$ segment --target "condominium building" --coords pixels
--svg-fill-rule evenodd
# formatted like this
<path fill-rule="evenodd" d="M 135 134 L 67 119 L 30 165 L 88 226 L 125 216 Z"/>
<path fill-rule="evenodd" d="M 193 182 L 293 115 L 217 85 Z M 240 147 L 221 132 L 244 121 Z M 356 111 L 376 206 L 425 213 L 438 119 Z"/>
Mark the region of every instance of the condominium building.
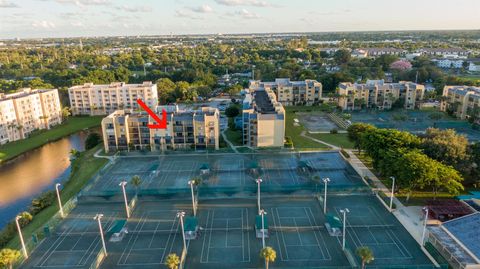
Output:
<path fill-rule="evenodd" d="M 158 103 L 158 96 L 156 83 L 148 82 L 144 82 L 141 84 L 126 84 L 123 82 L 118 82 L 105 85 L 95 85 L 92 83 L 85 83 L 84 85 L 74 86 L 68 89 L 71 108 L 73 115 L 106 115 L 120 109 L 139 109 L 137 99 L 141 99 L 148 107 L 155 107 Z"/>
<path fill-rule="evenodd" d="M 398 83 L 385 83 L 384 80 L 369 80 L 364 84 L 340 83 L 338 90 L 338 106 L 345 110 L 357 110 L 363 108 L 367 108 L 390 109 L 395 102 L 400 101 L 400 104 L 406 109 L 413 109 L 419 106 L 424 97 L 425 87 L 422 85 L 411 82 L 402 81 Z"/>
<path fill-rule="evenodd" d="M 121 150 L 146 150 L 157 151 L 181 149 L 219 149 L 219 113 L 218 109 L 209 107 L 204 107 L 196 111 L 180 111 L 177 106 L 160 106 L 155 109 L 160 118 L 162 118 L 162 110 L 166 110 L 167 122 L 167 129 L 150 129 L 147 125 L 157 123 L 148 114 L 142 111 L 124 110 L 117 110 L 102 120 L 102 129 L 105 149 L 107 152 Z"/>
<path fill-rule="evenodd" d="M 285 111 L 282 105 L 276 99 L 275 93 L 270 88 L 258 88 L 254 90 L 251 90 L 247 93 L 243 102 L 243 113 L 242 117 L 243 123 L 243 144 L 252 147 L 283 147 L 285 134 Z"/>
<path fill-rule="evenodd" d="M 284 105 L 311 105 L 319 102 L 319 101 L 322 96 L 322 84 L 319 82 L 314 80 L 296 81 L 290 81 L 290 79 L 277 78 L 274 82 L 250 81 L 249 88 L 250 90 L 263 89 L 268 89 L 273 91 L 277 97 L 277 101 Z"/>
<path fill-rule="evenodd" d="M 480 87 L 464 86 L 445 86 L 443 90 L 443 99 L 441 105 L 441 110 L 444 111 L 450 112 L 458 118 L 465 119 L 473 115 L 472 113 L 476 114 L 475 116 L 480 116 Z"/>
<path fill-rule="evenodd" d="M 40 129 L 48 129 L 53 126 L 61 123 L 62 119 L 61 108 L 59 97 L 57 89 L 45 90 L 27 88 L 11 94 L 0 94 L 0 144 L 4 144 L 10 142 L 26 138 L 34 131 Z"/>

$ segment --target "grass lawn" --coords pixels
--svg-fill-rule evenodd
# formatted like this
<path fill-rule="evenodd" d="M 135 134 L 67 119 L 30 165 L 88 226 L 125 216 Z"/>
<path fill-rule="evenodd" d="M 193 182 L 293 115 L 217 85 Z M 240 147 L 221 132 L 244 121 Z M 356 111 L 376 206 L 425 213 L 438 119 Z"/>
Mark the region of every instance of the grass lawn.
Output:
<path fill-rule="evenodd" d="M 326 142 L 327 143 L 340 147 L 348 149 L 354 148 L 354 143 L 349 140 L 348 138 L 348 134 L 344 133 L 331 134 L 329 133 L 323 133 L 319 134 L 307 134 L 310 136 L 315 138 Z"/>
<path fill-rule="evenodd" d="M 331 149 L 326 144 L 318 143 L 302 136 L 301 135 L 302 132 L 306 131 L 304 127 L 300 123 L 298 126 L 294 126 L 294 118 L 296 118 L 295 114 L 292 110 L 298 111 L 303 110 L 301 111 L 306 111 L 307 109 L 312 110 L 316 109 L 313 107 L 286 107 L 286 111 L 285 132 L 285 136 L 292 138 L 294 148 L 302 150 L 303 149 Z"/>
<path fill-rule="evenodd" d="M 73 161 L 72 166 L 72 171 L 67 182 L 64 183 L 64 187 L 61 192 L 62 202 L 64 203 L 77 194 L 99 169 L 105 165 L 109 160 L 102 158 L 96 158 L 92 155 L 103 145 L 100 145 L 92 149 L 81 153 L 80 157 Z M 44 226 L 46 222 L 50 220 L 53 215 L 57 213 L 59 209 L 57 203 L 54 204 L 46 208 L 34 216 L 32 222 L 29 224 L 22 230 L 26 241 L 29 241 L 33 233 Z M 20 249 L 20 244 L 18 236 L 15 236 L 7 245 L 8 248 Z"/>
<path fill-rule="evenodd" d="M 242 135 L 242 131 L 240 130 L 231 130 L 229 127 L 225 132 L 225 134 L 228 140 L 235 146 L 242 146 L 243 142 Z"/>
<path fill-rule="evenodd" d="M 28 151 L 39 147 L 49 142 L 51 142 L 74 133 L 81 130 L 99 126 L 103 117 L 99 116 L 92 117 L 86 116 L 88 117 L 71 117 L 62 124 L 54 127 L 49 130 L 42 130 L 34 133 L 28 138 L 10 143 L 0 146 L 0 163 L 18 156 Z"/>

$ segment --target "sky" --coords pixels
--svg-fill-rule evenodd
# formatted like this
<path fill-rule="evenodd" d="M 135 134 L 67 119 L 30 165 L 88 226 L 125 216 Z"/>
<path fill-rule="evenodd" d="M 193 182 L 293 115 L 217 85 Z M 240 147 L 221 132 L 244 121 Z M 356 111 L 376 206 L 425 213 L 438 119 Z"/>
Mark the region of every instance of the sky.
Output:
<path fill-rule="evenodd" d="M 350 31 L 464 29 L 480 29 L 480 0 L 405 0 L 399 1 L 385 0 L 169 0 L 0 0 L 0 38 L 78 37 L 85 36 L 160 35 L 179 34 L 258 33 Z"/>

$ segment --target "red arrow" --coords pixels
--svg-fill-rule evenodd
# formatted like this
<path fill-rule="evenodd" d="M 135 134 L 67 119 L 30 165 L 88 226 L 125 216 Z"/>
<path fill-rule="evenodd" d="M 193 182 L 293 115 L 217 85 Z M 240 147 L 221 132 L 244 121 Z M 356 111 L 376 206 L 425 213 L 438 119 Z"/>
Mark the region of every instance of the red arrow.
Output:
<path fill-rule="evenodd" d="M 162 119 L 159 118 L 158 115 L 153 112 L 141 99 L 137 99 L 137 103 L 153 118 L 156 123 L 157 124 L 148 124 L 147 126 L 151 129 L 167 129 L 167 115 L 165 109 L 162 109 Z"/>

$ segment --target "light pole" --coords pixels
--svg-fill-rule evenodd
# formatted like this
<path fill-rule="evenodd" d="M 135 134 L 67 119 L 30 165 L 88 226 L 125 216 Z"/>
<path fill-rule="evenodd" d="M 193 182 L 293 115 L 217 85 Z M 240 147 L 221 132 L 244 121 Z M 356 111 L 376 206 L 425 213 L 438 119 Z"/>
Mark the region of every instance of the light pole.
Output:
<path fill-rule="evenodd" d="M 345 246 L 346 230 L 346 214 L 350 212 L 348 208 L 344 208 L 346 209 L 340 210 L 341 213 L 343 213 L 343 235 L 342 246 L 342 250 L 345 250 Z"/>
<path fill-rule="evenodd" d="M 392 211 L 393 201 L 394 195 L 395 181 L 395 177 L 391 176 L 393 177 L 389 177 L 392 179 L 392 188 L 390 202 L 390 206 L 389 204 L 390 211 Z"/>
<path fill-rule="evenodd" d="M 263 209 L 260 210 L 261 219 L 261 223 L 262 227 L 261 226 L 262 238 L 262 245 L 264 249 L 266 247 L 265 242 L 265 233 L 264 216 L 268 213 Z"/>
<path fill-rule="evenodd" d="M 126 213 L 127 217 L 127 219 L 130 218 L 130 212 L 129 208 L 128 203 L 126 192 L 125 186 L 127 185 L 127 181 L 123 181 L 119 183 L 119 186 L 122 188 L 124 200 Z"/>
<path fill-rule="evenodd" d="M 424 207 L 423 209 L 425 212 L 425 217 L 423 231 L 422 233 L 421 244 L 423 247 L 424 243 L 426 232 L 426 228 L 428 220 L 428 217 L 429 211 L 427 207 Z"/>
<path fill-rule="evenodd" d="M 99 230 L 101 238 L 103 248 L 105 255 L 106 257 L 107 255 L 107 251 L 105 242 L 104 235 L 101 222 L 101 218 L 105 215 L 101 214 L 96 214 L 95 218 L 93 219 L 98 221 Z"/>
<path fill-rule="evenodd" d="M 324 198 L 324 214 L 326 214 L 327 206 L 327 186 L 330 181 L 330 179 L 328 178 L 324 178 L 323 181 L 325 185 Z"/>
<path fill-rule="evenodd" d="M 185 212 L 181 211 L 183 212 L 179 212 L 178 211 L 177 216 L 180 220 L 181 226 L 182 235 L 183 239 L 184 251 L 186 251 L 186 241 L 184 228 L 184 224 L 183 219 L 185 216 Z"/>
<path fill-rule="evenodd" d="M 258 214 L 260 215 L 261 206 L 260 205 L 260 184 L 262 183 L 262 179 L 260 178 L 259 177 L 256 181 L 257 185 L 257 198 Z"/>
<path fill-rule="evenodd" d="M 195 182 L 193 181 L 195 180 L 189 180 L 188 183 L 190 186 L 192 199 L 192 203 L 193 213 L 195 217 L 196 215 L 196 207 L 195 202 L 194 191 L 193 187 Z"/>
<path fill-rule="evenodd" d="M 59 206 L 59 211 L 62 218 L 64 218 L 65 217 L 63 209 L 63 206 L 61 200 L 59 187 L 62 185 L 59 183 L 58 182 L 55 186 L 57 197 L 58 202 Z"/>
<path fill-rule="evenodd" d="M 19 235 L 20 240 L 22 247 L 22 249 L 24 256 L 25 259 L 28 259 L 28 255 L 26 247 L 23 236 L 19 222 L 19 221 L 22 217 L 18 215 L 17 215 L 15 219 L 16 224 Z"/>

